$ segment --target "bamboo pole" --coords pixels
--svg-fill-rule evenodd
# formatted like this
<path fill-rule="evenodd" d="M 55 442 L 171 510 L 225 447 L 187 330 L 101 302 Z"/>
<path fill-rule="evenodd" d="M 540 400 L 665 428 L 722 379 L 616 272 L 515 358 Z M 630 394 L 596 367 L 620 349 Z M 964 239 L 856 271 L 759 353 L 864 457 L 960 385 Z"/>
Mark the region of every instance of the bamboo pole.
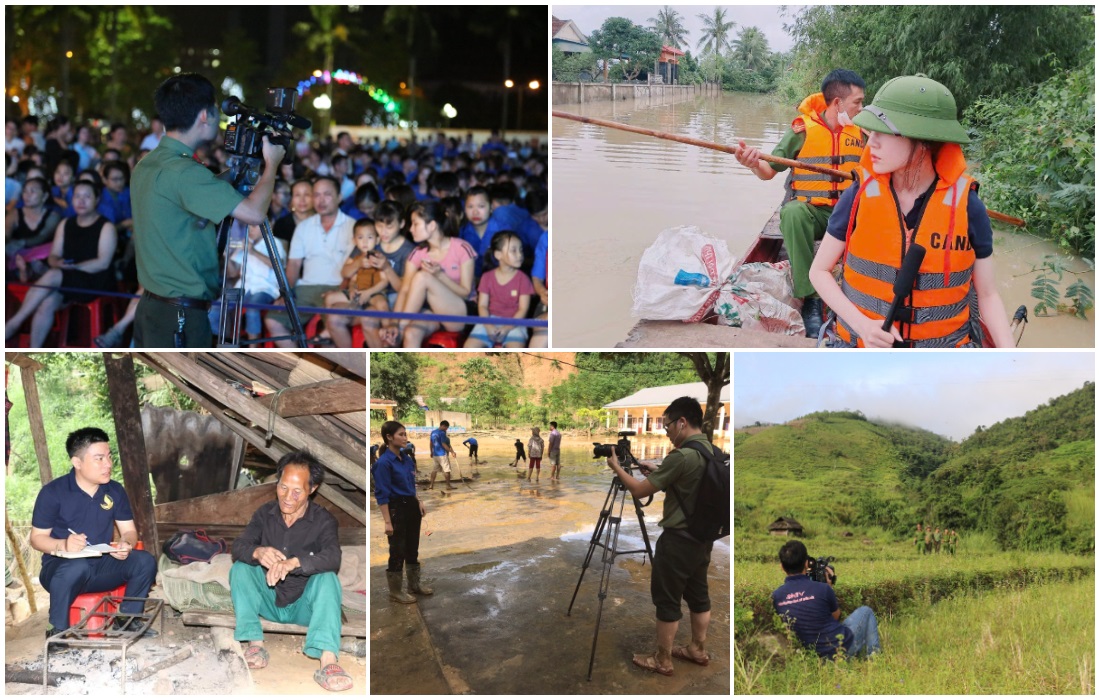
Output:
<path fill-rule="evenodd" d="M 701 140 L 693 138 L 615 122 L 553 110 L 552 116 L 560 118 L 644 135 L 735 155 L 736 147 Z M 790 167 L 795 167 L 831 176 L 838 179 L 853 180 L 854 176 L 850 173 L 799 161 L 761 153 L 760 160 Z M 1026 227 L 1026 221 L 990 209 L 986 211 L 990 218 L 1019 227 Z"/>
<path fill-rule="evenodd" d="M 34 591 L 22 554 L 20 543 L 15 534 L 6 509 L 5 511 L 5 521 L 6 533 L 10 543 L 15 561 L 24 586 L 27 592 L 29 606 L 32 614 L 36 613 L 37 609 Z"/>

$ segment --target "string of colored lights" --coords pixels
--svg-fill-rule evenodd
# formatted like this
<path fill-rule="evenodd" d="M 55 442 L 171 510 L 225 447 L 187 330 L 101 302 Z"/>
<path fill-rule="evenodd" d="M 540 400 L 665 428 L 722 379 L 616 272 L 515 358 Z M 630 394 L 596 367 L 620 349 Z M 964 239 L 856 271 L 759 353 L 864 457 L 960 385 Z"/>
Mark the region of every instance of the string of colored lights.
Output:
<path fill-rule="evenodd" d="M 313 87 L 319 83 L 327 85 L 333 81 L 341 85 L 352 85 L 367 93 L 373 99 L 381 104 L 386 113 L 393 116 L 394 119 L 399 118 L 399 108 L 396 102 L 383 90 L 369 83 L 365 77 L 353 71 L 340 69 L 330 72 L 316 69 L 310 77 L 298 83 L 297 90 L 299 97 L 303 97 Z"/>

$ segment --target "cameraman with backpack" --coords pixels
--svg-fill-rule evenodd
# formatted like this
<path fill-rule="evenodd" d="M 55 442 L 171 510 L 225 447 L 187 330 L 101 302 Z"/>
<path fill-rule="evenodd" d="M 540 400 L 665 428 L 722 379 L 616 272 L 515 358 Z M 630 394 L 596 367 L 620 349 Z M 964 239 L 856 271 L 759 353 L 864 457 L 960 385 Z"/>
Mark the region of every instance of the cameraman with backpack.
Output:
<path fill-rule="evenodd" d="M 651 594 L 657 617 L 657 651 L 653 654 L 633 654 L 632 662 L 641 668 L 668 676 L 673 674 L 673 657 L 706 666 L 710 660 L 705 648 L 711 605 L 708 593 L 707 575 L 713 540 L 721 534 L 715 533 L 697 539 L 688 529 L 695 530 L 696 521 L 712 520 L 713 513 L 700 513 L 697 507 L 699 487 L 706 477 L 711 455 L 717 456 L 719 463 L 724 457 L 701 430 L 703 411 L 698 401 L 692 397 L 681 397 L 670 403 L 663 416 L 663 423 L 669 439 L 675 447 L 658 467 L 650 462 L 637 462 L 647 479 L 639 481 L 621 468 L 615 455 L 608 456 L 608 464 L 632 496 L 639 499 L 667 490 L 663 505 L 663 517 L 659 524 L 664 529 L 654 548 Z M 691 640 L 687 645 L 673 646 L 682 614 L 680 602 L 685 599 L 690 610 Z M 725 484 L 727 489 L 729 471 L 725 468 Z"/>

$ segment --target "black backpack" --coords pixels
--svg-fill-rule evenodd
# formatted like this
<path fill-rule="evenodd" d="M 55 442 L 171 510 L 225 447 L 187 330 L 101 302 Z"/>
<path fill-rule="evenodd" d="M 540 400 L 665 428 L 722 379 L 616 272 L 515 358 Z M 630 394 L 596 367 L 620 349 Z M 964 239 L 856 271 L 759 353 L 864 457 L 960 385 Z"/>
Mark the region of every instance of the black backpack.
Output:
<path fill-rule="evenodd" d="M 231 551 L 224 539 L 211 540 L 204 530 L 180 530 L 163 544 L 163 552 L 171 560 L 184 565 L 195 562 L 209 562 L 216 554 L 225 553 Z"/>
<path fill-rule="evenodd" d="M 730 523 L 730 470 L 728 458 L 720 449 L 711 444 L 712 453 L 704 448 L 698 441 L 688 441 L 681 448 L 690 448 L 702 455 L 707 462 L 697 490 L 693 508 L 689 508 L 676 486 L 671 486 L 686 516 L 688 533 L 699 542 L 710 542 L 729 536 L 731 532 Z"/>

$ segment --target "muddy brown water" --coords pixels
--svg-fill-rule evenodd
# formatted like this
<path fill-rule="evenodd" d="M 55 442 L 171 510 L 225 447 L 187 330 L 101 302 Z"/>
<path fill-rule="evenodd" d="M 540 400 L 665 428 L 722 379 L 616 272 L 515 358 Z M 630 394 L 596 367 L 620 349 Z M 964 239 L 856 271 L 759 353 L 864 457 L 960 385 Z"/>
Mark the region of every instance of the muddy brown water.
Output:
<path fill-rule="evenodd" d="M 419 489 L 427 510 L 421 531 L 420 557 L 425 581 L 436 593 L 410 606 L 389 603 L 384 572 L 389 554 L 382 519 L 373 499 L 370 508 L 371 649 L 370 680 L 372 694 L 426 694 L 460 692 L 526 694 L 530 693 L 729 694 L 730 564 L 728 540 L 715 543 L 709 577 L 713 610 L 707 645 L 713 660 L 705 669 L 680 661 L 673 677 L 667 678 L 635 669 L 629 663 L 630 654 L 654 648 L 655 620 L 649 593 L 651 564 L 639 554 L 621 555 L 609 569 L 610 583 L 603 610 L 592 682 L 586 679 L 597 610 L 599 582 L 603 569 L 598 550 L 584 576 L 571 615 L 566 615 L 599 514 L 611 483 L 611 473 L 593 458 L 584 437 L 569 437 L 563 442 L 561 482 L 551 482 L 545 468 L 538 483 L 529 483 L 507 464 L 515 456 L 508 436 L 477 435 L 484 464 L 478 467 L 479 478 L 452 491 Z M 627 494 L 620 535 L 620 549 L 642 549 L 641 526 Z M 642 512 L 653 547 L 660 533 L 661 493 Z M 634 440 L 634 454 L 659 459 L 665 440 Z M 681 623 L 677 643 L 689 640 L 689 622 Z M 464 437 L 452 435 L 456 449 Z"/>
<path fill-rule="evenodd" d="M 630 317 L 631 296 L 641 255 L 663 229 L 692 224 L 727 242 L 731 254 L 739 257 L 762 228 L 782 198 L 784 176 L 762 182 L 727 154 L 557 118 L 552 121 L 553 222 L 554 234 L 552 339 L 555 347 L 610 347 L 624 339 L 636 320 Z M 638 101 L 556 104 L 553 108 L 725 144 L 735 144 L 738 138 L 769 153 L 795 115 L 796 105 L 786 105 L 769 96 L 726 93 L 718 98 L 698 98 L 666 104 Z M 1094 290 L 1096 277 L 1082 260 L 1065 257 L 1049 242 L 1007 227 L 995 228 L 995 264 L 997 284 L 1009 316 L 1022 303 L 1033 309 L 1030 286 L 1036 274 L 1030 271 L 1048 255 L 1053 255 L 1069 269 L 1083 273 L 1082 279 Z M 1095 347 L 1094 313 L 1085 321 L 1064 315 L 1047 318 L 1032 317 L 1019 347 Z M 1068 274 L 1062 290 L 1076 278 Z"/>

